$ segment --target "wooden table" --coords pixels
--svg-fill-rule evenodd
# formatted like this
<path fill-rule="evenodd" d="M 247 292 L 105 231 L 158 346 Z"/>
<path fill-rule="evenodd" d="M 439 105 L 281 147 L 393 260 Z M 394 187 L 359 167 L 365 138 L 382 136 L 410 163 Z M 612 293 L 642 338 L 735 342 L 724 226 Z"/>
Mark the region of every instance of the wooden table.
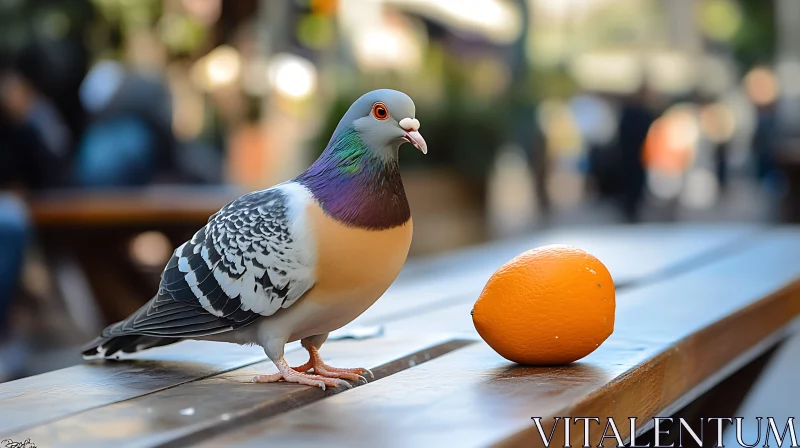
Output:
<path fill-rule="evenodd" d="M 40 228 L 86 227 L 95 229 L 104 226 L 124 226 L 129 227 L 171 224 L 183 224 L 196 225 L 205 223 L 210 215 L 229 202 L 242 194 L 241 190 L 232 187 L 216 186 L 156 186 L 152 187 L 106 189 L 97 190 L 68 189 L 39 192 L 30 199 L 31 215 L 36 225 Z"/>
<path fill-rule="evenodd" d="M 99 331 L 108 323 L 121 319 L 137 309 L 151 297 L 158 284 L 160 271 L 138 264 L 131 256 L 131 240 L 144 232 L 155 231 L 164 236 L 171 247 L 177 247 L 189 238 L 208 221 L 208 217 L 242 193 L 238 188 L 221 186 L 153 186 L 149 187 L 89 190 L 83 189 L 66 189 L 38 192 L 29 198 L 31 216 L 36 227 L 37 241 L 45 256 L 59 302 L 40 307 L 68 315 L 76 331 L 85 331 L 85 336 Z"/>
<path fill-rule="evenodd" d="M 374 338 L 331 340 L 322 353 L 333 365 L 365 365 L 374 369 L 376 380 L 349 390 L 321 390 L 290 384 L 249 384 L 254 374 L 276 371 L 259 348 L 190 341 L 140 354 L 135 360 L 90 363 L 0 385 L 0 439 L 30 440 L 39 447 L 268 446 L 288 447 L 419 446 L 538 446 L 542 444 L 531 417 L 541 417 L 547 429 L 557 416 L 598 416 L 602 423 L 591 432 L 589 443 L 597 447 L 607 416 L 624 423 L 631 416 L 643 423 L 655 416 L 683 415 L 730 416 L 741 397 L 725 384 L 736 377 L 738 389 L 746 391 L 770 350 L 795 329 L 800 309 L 800 228 L 642 226 L 555 232 L 489 245 L 431 259 L 411 262 L 385 297 L 347 328 Z M 606 262 L 618 286 L 616 331 L 597 351 L 575 364 L 559 367 L 522 367 L 504 360 L 477 338 L 468 312 L 488 275 L 508 258 L 528 248 L 555 241 L 583 246 Z M 293 343 L 286 356 L 291 364 L 305 361 L 305 352 Z M 582 446 L 582 431 L 572 430 L 571 446 Z M 555 431 L 555 447 L 564 443 L 561 431 Z M 648 437 L 645 422 L 637 430 L 639 437 Z M 628 426 L 618 427 L 623 438 L 631 436 Z"/>

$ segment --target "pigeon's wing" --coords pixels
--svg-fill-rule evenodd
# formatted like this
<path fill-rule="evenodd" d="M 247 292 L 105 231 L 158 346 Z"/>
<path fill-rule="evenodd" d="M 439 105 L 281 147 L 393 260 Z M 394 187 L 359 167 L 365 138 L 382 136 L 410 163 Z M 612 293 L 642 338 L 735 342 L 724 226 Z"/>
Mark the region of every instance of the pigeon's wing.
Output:
<path fill-rule="evenodd" d="M 295 183 L 285 183 L 272 188 L 247 194 L 227 205 L 209 219 L 208 224 L 194 235 L 192 239 L 176 249 L 163 273 L 158 295 L 130 317 L 103 330 L 102 337 L 110 337 L 132 334 L 172 337 L 200 337 L 240 328 L 262 317 L 274 314 L 278 309 L 289 307 L 314 285 L 315 252 L 305 217 L 306 206 L 311 198 L 307 188 Z"/>

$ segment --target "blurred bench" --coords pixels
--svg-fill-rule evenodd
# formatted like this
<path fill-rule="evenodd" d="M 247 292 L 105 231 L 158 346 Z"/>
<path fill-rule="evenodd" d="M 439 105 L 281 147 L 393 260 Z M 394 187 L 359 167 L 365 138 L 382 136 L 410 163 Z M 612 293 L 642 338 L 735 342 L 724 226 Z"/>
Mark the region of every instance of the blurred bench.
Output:
<path fill-rule="evenodd" d="M 209 216 L 240 195 L 241 191 L 235 188 L 222 186 L 155 186 L 151 187 L 94 190 L 69 189 L 36 192 L 29 200 L 31 214 L 37 233 L 37 240 L 47 262 L 53 284 L 76 328 L 92 334 L 109 322 L 122 318 L 143 304 L 157 287 L 159 272 L 150 272 L 147 266 L 139 266 L 131 257 L 130 243 L 135 236 L 147 231 L 157 231 L 165 237 L 170 248 L 178 246 L 208 221 Z"/>
<path fill-rule="evenodd" d="M 800 251 L 800 230 L 782 228 L 645 226 L 579 232 L 563 231 L 488 245 L 444 256 L 411 262 L 385 296 L 346 329 L 364 339 L 331 340 L 322 353 L 334 365 L 364 365 L 374 369 L 376 380 L 350 390 L 321 390 L 290 384 L 257 385 L 247 382 L 258 372 L 275 371 L 259 348 L 190 341 L 140 354 L 136 360 L 90 363 L 0 385 L 0 439 L 29 440 L 39 446 L 329 446 L 541 446 L 541 440 L 531 417 L 540 417 L 548 429 L 556 416 L 599 417 L 588 443 L 597 447 L 607 416 L 616 418 L 622 438 L 630 437 L 627 419 L 674 415 L 731 416 L 762 368 L 773 348 L 795 329 L 800 309 L 800 268 L 795 257 Z M 597 351 L 575 364 L 559 367 L 523 367 L 503 360 L 477 337 L 468 313 L 484 282 L 496 267 L 524 249 L 553 242 L 576 244 L 595 254 L 607 264 L 618 286 L 616 331 Z M 294 343 L 287 351 L 289 363 L 305 362 L 305 353 Z M 571 446 L 584 445 L 578 424 L 572 430 Z M 642 423 L 636 443 L 645 444 L 649 428 Z M 552 446 L 563 445 L 559 429 Z"/>
<path fill-rule="evenodd" d="M 242 193 L 240 189 L 218 186 L 160 186 L 158 187 L 127 188 L 104 190 L 93 190 L 75 189 L 44 191 L 33 196 L 30 201 L 31 213 L 35 224 L 40 228 L 90 227 L 111 226 L 168 226 L 177 224 L 196 226 L 204 224 L 210 215 Z"/>

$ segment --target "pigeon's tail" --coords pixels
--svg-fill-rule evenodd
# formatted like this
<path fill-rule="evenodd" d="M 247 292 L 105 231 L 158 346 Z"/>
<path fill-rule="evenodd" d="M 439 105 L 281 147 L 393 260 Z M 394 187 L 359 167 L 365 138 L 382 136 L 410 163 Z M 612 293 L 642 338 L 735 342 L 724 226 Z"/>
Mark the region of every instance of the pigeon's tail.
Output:
<path fill-rule="evenodd" d="M 174 338 L 138 335 L 124 335 L 115 337 L 99 337 L 83 347 L 82 352 L 83 358 L 88 360 L 95 359 L 109 358 L 120 352 L 125 353 L 133 353 L 155 347 L 167 345 L 180 342 L 182 338 Z"/>

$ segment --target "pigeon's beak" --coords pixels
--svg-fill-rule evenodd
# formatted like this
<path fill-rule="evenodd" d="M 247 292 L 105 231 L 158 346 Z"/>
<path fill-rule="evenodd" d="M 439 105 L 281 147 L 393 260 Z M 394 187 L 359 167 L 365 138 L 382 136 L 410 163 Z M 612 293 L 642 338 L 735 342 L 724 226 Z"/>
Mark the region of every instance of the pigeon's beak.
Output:
<path fill-rule="evenodd" d="M 427 145 L 424 139 L 421 134 L 417 131 L 406 131 L 405 139 L 413 145 L 424 154 L 427 154 Z"/>
<path fill-rule="evenodd" d="M 424 154 L 427 154 L 427 145 L 423 137 L 418 131 L 420 125 L 418 120 L 410 118 L 404 118 L 398 123 L 405 132 L 404 138 Z"/>

